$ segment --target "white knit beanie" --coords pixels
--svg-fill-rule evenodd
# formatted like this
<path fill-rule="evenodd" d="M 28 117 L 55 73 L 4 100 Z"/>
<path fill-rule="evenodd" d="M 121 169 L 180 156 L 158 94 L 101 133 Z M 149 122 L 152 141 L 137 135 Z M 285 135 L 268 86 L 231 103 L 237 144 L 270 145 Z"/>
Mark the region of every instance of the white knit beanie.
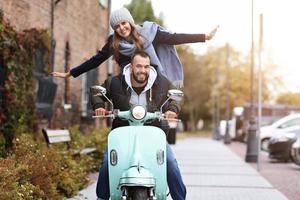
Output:
<path fill-rule="evenodd" d="M 132 24 L 133 26 L 134 24 L 134 20 L 132 16 L 128 10 L 129 9 L 122 7 L 124 8 L 121 8 L 112 12 L 110 18 L 110 24 L 113 29 L 114 29 L 115 26 L 119 23 L 123 21 L 126 21 Z"/>

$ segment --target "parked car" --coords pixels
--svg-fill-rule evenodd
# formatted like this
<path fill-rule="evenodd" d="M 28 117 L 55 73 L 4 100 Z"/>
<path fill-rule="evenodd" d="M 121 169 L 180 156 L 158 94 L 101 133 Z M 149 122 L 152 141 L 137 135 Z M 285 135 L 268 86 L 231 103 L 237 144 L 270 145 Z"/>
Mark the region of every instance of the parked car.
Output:
<path fill-rule="evenodd" d="M 291 159 L 295 164 L 300 165 L 300 137 L 298 137 L 296 141 L 293 144 L 291 150 Z"/>
<path fill-rule="evenodd" d="M 269 158 L 273 159 L 282 160 L 288 162 L 291 158 L 291 150 L 293 143 L 298 139 L 296 138 L 300 138 L 300 126 L 293 126 L 279 131 L 272 136 L 269 141 L 268 147 L 269 153 Z"/>
<path fill-rule="evenodd" d="M 269 140 L 274 134 L 278 133 L 278 130 L 283 130 L 290 127 L 300 125 L 300 114 L 298 113 L 296 114 L 291 114 L 280 119 L 276 121 L 270 125 L 261 127 L 260 131 L 261 149 L 264 150 L 268 151 L 268 146 Z"/>

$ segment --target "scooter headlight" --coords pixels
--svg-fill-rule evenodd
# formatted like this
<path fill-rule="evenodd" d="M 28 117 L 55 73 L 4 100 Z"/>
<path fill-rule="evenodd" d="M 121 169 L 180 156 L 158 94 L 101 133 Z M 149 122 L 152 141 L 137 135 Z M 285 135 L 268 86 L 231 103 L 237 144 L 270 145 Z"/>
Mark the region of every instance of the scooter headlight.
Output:
<path fill-rule="evenodd" d="M 135 106 L 133 107 L 131 112 L 134 119 L 139 120 L 143 119 L 146 115 L 146 109 L 142 106 Z"/>

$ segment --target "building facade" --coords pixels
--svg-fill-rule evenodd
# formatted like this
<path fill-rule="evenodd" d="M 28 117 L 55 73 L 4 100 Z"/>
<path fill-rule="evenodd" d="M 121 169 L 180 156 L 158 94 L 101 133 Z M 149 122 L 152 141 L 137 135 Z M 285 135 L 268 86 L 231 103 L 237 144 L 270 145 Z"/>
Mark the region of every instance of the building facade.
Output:
<path fill-rule="evenodd" d="M 0 8 L 4 14 L 4 16 L 17 31 L 34 28 L 48 29 L 52 33 L 54 44 L 53 65 L 51 71 L 66 71 L 78 65 L 95 54 L 97 50 L 103 46 L 107 38 L 109 29 L 109 21 L 110 0 L 15 0 L 5 0 L 0 2 Z M 78 122 L 83 119 L 90 118 L 91 112 L 89 109 L 88 94 L 88 90 L 91 85 L 102 83 L 106 79 L 108 64 L 104 62 L 100 67 L 76 78 L 71 78 L 67 80 L 50 77 L 46 74 L 38 75 L 39 83 L 50 82 L 56 87 L 49 87 L 55 90 L 51 107 L 51 119 L 53 128 L 62 128 Z M 46 105 L 38 102 L 37 107 L 42 110 Z M 43 87 L 45 91 L 48 87 Z"/>

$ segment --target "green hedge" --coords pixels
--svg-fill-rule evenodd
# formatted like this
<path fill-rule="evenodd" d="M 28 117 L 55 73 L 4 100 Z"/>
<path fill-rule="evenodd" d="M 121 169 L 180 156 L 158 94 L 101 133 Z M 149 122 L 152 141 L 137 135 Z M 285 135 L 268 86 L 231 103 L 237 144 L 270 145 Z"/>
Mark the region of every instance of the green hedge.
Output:
<path fill-rule="evenodd" d="M 98 171 L 102 158 L 102 154 L 106 146 L 107 137 L 109 130 L 107 129 L 95 130 L 91 133 L 87 135 L 83 135 L 78 129 L 78 125 L 71 128 L 71 135 L 73 143 L 71 144 L 71 148 L 75 148 L 76 144 L 84 147 L 94 145 L 97 149 L 99 151 L 91 156 L 83 156 L 74 158 L 67 149 L 65 145 L 54 145 L 49 149 L 44 141 L 37 141 L 33 139 L 32 134 L 21 134 L 20 136 L 16 137 L 13 143 L 13 154 L 5 158 L 0 159 L 0 199 L 30 199 L 34 200 L 39 199 L 62 199 L 65 197 L 70 197 L 76 194 L 80 190 L 87 186 L 88 182 L 88 173 Z"/>

